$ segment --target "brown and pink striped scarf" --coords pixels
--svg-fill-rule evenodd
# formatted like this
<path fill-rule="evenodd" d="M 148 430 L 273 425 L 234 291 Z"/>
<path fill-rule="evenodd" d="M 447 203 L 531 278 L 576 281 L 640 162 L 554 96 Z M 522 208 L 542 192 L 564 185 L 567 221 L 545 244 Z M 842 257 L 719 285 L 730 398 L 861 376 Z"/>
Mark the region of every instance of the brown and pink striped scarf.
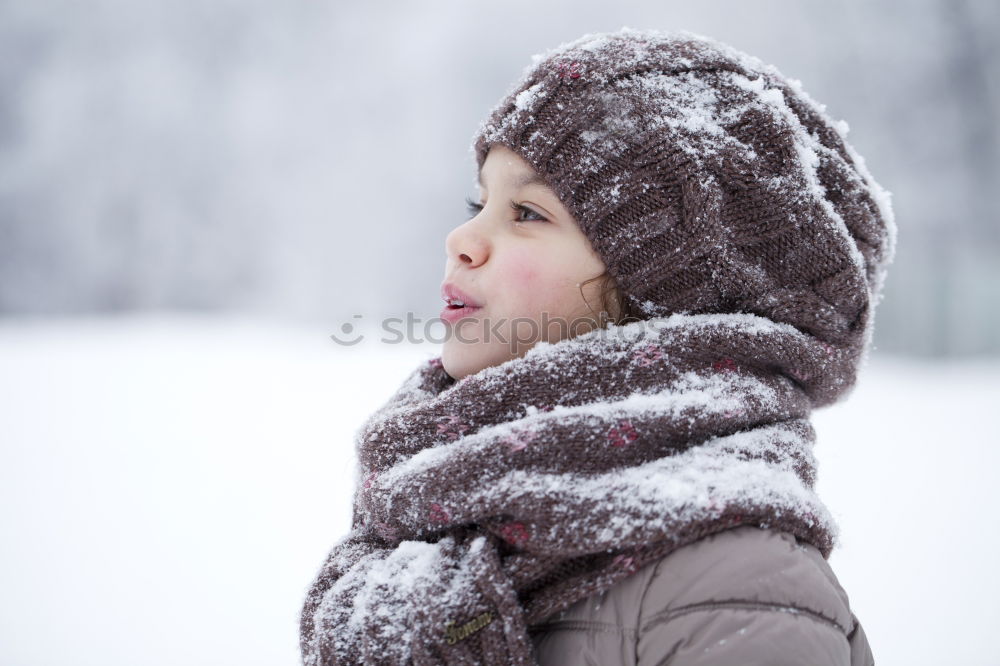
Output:
<path fill-rule="evenodd" d="M 678 314 L 596 330 L 554 343 L 541 343 L 521 357 L 455 381 L 435 358 L 417 367 L 393 396 L 357 433 L 358 472 L 353 529 L 334 546 L 308 593 L 301 616 L 301 651 L 306 666 L 351 664 L 533 664 L 528 628 L 586 596 L 598 593 L 677 548 L 712 533 L 746 524 L 787 531 L 813 544 L 828 558 L 836 539 L 836 524 L 813 490 L 815 467 L 810 409 L 833 402 L 853 384 L 860 348 L 837 348 L 786 324 L 749 314 Z"/>

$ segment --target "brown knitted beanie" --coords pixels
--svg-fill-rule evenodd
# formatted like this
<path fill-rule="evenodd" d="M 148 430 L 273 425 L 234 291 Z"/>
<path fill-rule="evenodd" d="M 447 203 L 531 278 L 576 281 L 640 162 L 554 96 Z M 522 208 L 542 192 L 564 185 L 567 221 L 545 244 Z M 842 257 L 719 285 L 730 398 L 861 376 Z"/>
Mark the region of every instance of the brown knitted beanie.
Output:
<path fill-rule="evenodd" d="M 888 193 L 873 180 L 862 159 L 845 140 L 847 123 L 832 121 L 796 80 L 786 79 L 777 69 L 719 42 L 686 32 L 666 33 L 621 28 L 617 33 L 589 34 L 536 56 L 521 78 L 478 129 L 472 145 L 480 169 L 492 144 L 503 144 L 519 154 L 541 174 L 577 220 L 632 307 L 645 318 L 677 313 L 751 313 L 791 325 L 842 352 L 840 375 L 851 378 L 868 350 L 872 332 L 872 316 L 895 245 L 895 226 Z"/>

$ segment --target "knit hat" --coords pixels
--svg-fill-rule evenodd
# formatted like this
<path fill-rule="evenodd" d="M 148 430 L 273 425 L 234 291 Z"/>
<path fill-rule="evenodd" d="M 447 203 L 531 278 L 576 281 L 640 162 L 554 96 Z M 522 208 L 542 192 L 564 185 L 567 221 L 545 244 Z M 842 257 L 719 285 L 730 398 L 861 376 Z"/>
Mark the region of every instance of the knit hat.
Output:
<path fill-rule="evenodd" d="M 774 67 L 715 40 L 685 32 L 667 33 L 623 27 L 615 33 L 589 34 L 533 57 L 521 78 L 479 127 L 471 147 L 481 170 L 490 146 L 501 143 L 523 157 L 548 183 L 579 224 L 631 306 L 643 319 L 675 313 L 750 313 L 787 323 L 837 349 L 850 351 L 850 366 L 867 352 L 886 268 L 894 255 L 896 230 L 888 193 L 873 180 L 862 159 L 846 141 L 847 123 L 834 121 L 802 90 L 800 81 L 787 79 Z"/>

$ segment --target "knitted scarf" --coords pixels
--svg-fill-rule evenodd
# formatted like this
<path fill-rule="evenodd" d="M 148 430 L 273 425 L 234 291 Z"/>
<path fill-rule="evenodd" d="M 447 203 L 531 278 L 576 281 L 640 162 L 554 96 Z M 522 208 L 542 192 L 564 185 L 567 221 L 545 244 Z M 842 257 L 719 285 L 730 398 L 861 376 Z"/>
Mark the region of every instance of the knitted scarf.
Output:
<path fill-rule="evenodd" d="M 813 492 L 815 465 L 809 410 L 843 391 L 858 351 L 834 347 L 791 326 L 751 314 L 679 314 L 600 329 L 553 343 L 541 342 L 523 356 L 454 381 L 435 357 L 414 370 L 392 398 L 358 430 L 359 471 L 352 530 L 333 548 L 308 593 L 301 617 L 301 647 L 304 664 L 534 664 L 528 628 L 580 599 L 602 591 L 684 544 L 741 524 L 788 531 L 829 556 L 836 539 L 835 521 Z"/>

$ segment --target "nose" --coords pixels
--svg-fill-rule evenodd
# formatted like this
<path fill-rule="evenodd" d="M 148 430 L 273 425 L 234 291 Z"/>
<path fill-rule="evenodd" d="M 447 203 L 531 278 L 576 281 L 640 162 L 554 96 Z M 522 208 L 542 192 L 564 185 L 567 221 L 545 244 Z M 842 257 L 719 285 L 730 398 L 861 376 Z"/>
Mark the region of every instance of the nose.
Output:
<path fill-rule="evenodd" d="M 484 263 L 488 258 L 490 249 L 488 240 L 475 222 L 479 216 L 476 216 L 454 229 L 446 236 L 445 243 L 447 258 L 466 265 L 467 268 L 474 268 Z"/>

